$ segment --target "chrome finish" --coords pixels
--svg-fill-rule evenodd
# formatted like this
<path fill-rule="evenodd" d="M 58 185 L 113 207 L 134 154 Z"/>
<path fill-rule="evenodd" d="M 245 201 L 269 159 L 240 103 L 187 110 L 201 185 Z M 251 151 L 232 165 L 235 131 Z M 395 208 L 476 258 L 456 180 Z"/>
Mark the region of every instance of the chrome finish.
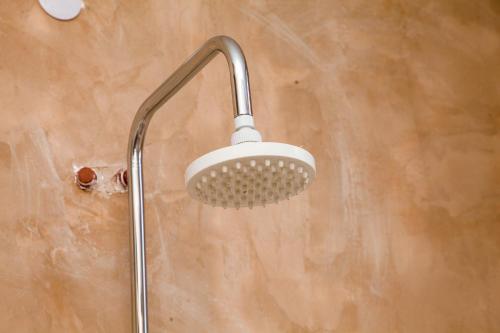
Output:
<path fill-rule="evenodd" d="M 217 36 L 209 40 L 184 63 L 158 88 L 143 102 L 136 114 L 131 128 L 128 145 L 129 195 L 131 252 L 132 256 L 131 268 L 132 274 L 132 317 L 133 333 L 146 333 L 148 329 L 147 298 L 147 281 L 145 243 L 144 208 L 142 153 L 146 132 L 150 121 L 155 112 L 177 92 L 220 52 L 225 55 L 229 67 L 232 91 L 234 116 L 245 115 L 252 115 L 248 73 L 245 59 L 242 51 L 237 43 L 231 38 L 224 36 Z"/>

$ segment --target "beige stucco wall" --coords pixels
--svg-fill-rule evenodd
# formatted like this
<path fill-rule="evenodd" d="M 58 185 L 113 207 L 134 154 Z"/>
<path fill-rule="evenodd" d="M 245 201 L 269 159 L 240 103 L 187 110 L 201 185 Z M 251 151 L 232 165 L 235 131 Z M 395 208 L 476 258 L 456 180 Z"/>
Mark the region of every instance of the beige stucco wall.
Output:
<path fill-rule="evenodd" d="M 278 206 L 236 211 L 205 207 L 189 198 L 183 186 L 183 171 L 190 161 L 203 153 L 228 144 L 232 126 L 230 88 L 224 58 L 218 58 L 172 100 L 153 120 L 148 134 L 145 161 L 151 332 L 500 332 L 500 138 L 500 5 L 498 1 L 169 1 L 86 1 L 87 7 L 75 21 L 61 23 L 45 15 L 34 0 L 0 2 L 0 332 L 128 332 L 130 321 L 127 196 L 121 193 L 108 198 L 79 191 L 73 184 L 72 164 L 124 164 L 128 131 L 137 106 L 180 64 L 209 37 L 222 33 L 234 37 L 245 51 L 250 71 L 256 122 L 265 139 L 304 146 L 317 157 L 318 176 L 310 190 Z"/>

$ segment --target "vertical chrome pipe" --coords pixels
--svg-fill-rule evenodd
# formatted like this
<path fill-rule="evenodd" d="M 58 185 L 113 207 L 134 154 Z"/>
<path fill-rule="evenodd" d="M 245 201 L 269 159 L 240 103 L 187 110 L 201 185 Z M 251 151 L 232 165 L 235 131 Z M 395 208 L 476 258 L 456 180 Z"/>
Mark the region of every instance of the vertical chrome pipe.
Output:
<path fill-rule="evenodd" d="M 217 36 L 209 40 L 184 63 L 158 88 L 143 102 L 136 114 L 130 132 L 128 147 L 130 238 L 131 245 L 132 309 L 132 324 L 134 333 L 148 333 L 146 254 L 145 247 L 144 202 L 143 186 L 142 153 L 146 132 L 150 121 L 155 112 L 177 92 L 220 52 L 225 56 L 229 67 L 232 92 L 234 117 L 242 115 L 252 115 L 250 90 L 247 66 L 242 50 L 234 40 L 225 36 Z"/>

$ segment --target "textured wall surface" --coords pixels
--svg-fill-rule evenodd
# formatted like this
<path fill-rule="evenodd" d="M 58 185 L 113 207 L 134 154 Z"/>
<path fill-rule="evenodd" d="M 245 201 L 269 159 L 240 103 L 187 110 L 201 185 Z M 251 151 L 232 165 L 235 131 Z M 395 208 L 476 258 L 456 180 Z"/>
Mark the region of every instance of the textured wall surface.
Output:
<path fill-rule="evenodd" d="M 75 21 L 61 23 L 45 15 L 34 0 L 0 2 L 0 332 L 128 332 L 130 321 L 127 195 L 121 193 L 108 198 L 80 191 L 73 185 L 72 163 L 102 164 L 125 163 L 126 143 L 133 114 L 147 95 L 208 38 L 219 33 L 235 37 L 245 51 L 250 71 L 256 122 L 265 139 L 302 145 L 316 155 L 319 175 L 309 191 L 280 205 L 237 211 L 208 208 L 188 198 L 182 178 L 187 164 L 202 153 L 228 144 L 232 125 L 230 87 L 224 59 L 219 57 L 156 115 L 148 134 L 145 160 L 151 332 L 500 332 L 500 3 L 496 1 L 164 1 L 86 1 L 87 7 Z"/>

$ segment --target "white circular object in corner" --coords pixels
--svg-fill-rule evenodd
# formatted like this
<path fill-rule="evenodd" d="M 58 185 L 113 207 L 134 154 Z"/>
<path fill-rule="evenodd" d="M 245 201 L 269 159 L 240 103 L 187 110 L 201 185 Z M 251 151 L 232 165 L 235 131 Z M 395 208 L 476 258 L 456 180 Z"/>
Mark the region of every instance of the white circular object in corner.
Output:
<path fill-rule="evenodd" d="M 54 18 L 61 20 L 69 20 L 73 19 L 78 16 L 83 6 L 83 0 L 39 0 L 40 5 L 48 14 Z"/>

